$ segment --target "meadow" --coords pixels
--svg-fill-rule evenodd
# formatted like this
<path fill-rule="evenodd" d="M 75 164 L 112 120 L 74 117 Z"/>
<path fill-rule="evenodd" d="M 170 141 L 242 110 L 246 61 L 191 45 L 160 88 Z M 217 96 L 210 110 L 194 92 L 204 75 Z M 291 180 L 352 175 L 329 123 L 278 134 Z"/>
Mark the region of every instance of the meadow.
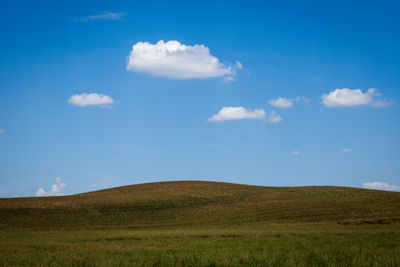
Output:
<path fill-rule="evenodd" d="M 32 198 L 0 199 L 0 266 L 6 266 L 400 266 L 400 193 L 340 187 L 263 187 L 211 182 L 184 181 L 145 184 L 115 188 L 71 196 Z"/>

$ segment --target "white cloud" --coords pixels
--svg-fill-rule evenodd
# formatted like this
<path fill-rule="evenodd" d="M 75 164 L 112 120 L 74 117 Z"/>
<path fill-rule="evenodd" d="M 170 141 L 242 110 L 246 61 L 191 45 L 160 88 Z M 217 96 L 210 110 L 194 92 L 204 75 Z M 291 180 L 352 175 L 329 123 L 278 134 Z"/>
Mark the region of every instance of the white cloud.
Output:
<path fill-rule="evenodd" d="M 293 106 L 293 104 L 295 101 L 299 101 L 300 99 L 299 97 L 293 98 L 277 97 L 279 98 L 269 100 L 268 103 L 272 106 L 279 108 L 289 108 Z"/>
<path fill-rule="evenodd" d="M 266 120 L 271 123 L 278 123 L 282 121 L 284 119 L 274 111 L 269 111 L 267 115 Z"/>
<path fill-rule="evenodd" d="M 344 148 L 339 151 L 342 153 L 348 153 L 352 151 L 350 148 Z"/>
<path fill-rule="evenodd" d="M 232 120 L 253 119 L 262 119 L 264 118 L 266 114 L 264 110 L 262 109 L 253 109 L 255 110 L 246 109 L 243 107 L 223 107 L 219 112 L 208 119 L 208 121 L 213 122 L 228 120 Z"/>
<path fill-rule="evenodd" d="M 0 128 L 0 134 L 3 134 L 5 131 L 3 128 Z"/>
<path fill-rule="evenodd" d="M 279 97 L 275 99 L 270 99 L 268 102 L 270 105 L 279 108 L 288 108 L 292 107 L 295 102 L 298 102 L 302 100 L 304 103 L 308 103 L 312 100 L 306 97 L 301 97 L 289 98 L 283 97 Z"/>
<path fill-rule="evenodd" d="M 72 105 L 74 105 L 82 107 L 92 105 L 103 105 L 114 104 L 114 100 L 109 96 L 101 94 L 93 93 L 89 94 L 85 93 L 81 94 L 77 94 L 73 95 L 68 99 L 68 103 Z"/>
<path fill-rule="evenodd" d="M 74 20 L 79 21 L 86 22 L 96 20 L 122 20 L 123 18 L 126 14 L 124 13 L 105 12 L 104 12 L 103 13 L 96 15 L 91 15 L 84 17 L 76 19 Z"/>
<path fill-rule="evenodd" d="M 390 103 L 383 99 L 378 99 L 382 94 L 378 93 L 376 88 L 370 88 L 367 92 L 363 93 L 360 89 L 352 89 L 344 88 L 342 89 L 337 89 L 321 96 L 322 104 L 328 107 L 334 107 L 353 106 L 368 105 L 376 107 L 384 107 L 389 105 Z"/>
<path fill-rule="evenodd" d="M 39 188 L 36 193 L 35 195 L 38 196 L 45 196 L 46 194 L 47 193 L 43 190 L 45 189 Z"/>
<path fill-rule="evenodd" d="M 46 192 L 43 188 L 39 188 L 36 193 L 35 195 L 38 196 L 58 196 L 63 195 L 63 190 L 66 185 L 67 184 L 63 183 L 61 178 L 59 177 L 56 178 L 56 183 L 52 185 L 50 191 Z"/>
<path fill-rule="evenodd" d="M 210 54 L 209 48 L 203 45 L 197 45 L 192 46 L 183 44 L 173 40 L 166 42 L 162 40 L 154 44 L 147 42 L 139 42 L 132 46 L 132 50 L 128 58 L 127 70 L 138 72 L 142 72 L 161 77 L 180 79 L 200 79 L 216 77 L 228 77 L 227 81 L 231 81 L 236 74 L 236 70 L 243 67 L 240 62 L 236 62 L 236 66 L 221 63 L 219 59 Z"/>
<path fill-rule="evenodd" d="M 390 191 L 400 191 L 400 186 L 398 185 L 392 184 L 394 185 L 389 185 L 388 183 L 375 181 L 376 182 L 367 182 L 362 184 L 363 189 L 364 188 L 371 189 L 383 190 Z"/>
<path fill-rule="evenodd" d="M 299 150 L 295 150 L 290 153 L 293 155 L 299 155 L 300 153 L 300 151 Z"/>

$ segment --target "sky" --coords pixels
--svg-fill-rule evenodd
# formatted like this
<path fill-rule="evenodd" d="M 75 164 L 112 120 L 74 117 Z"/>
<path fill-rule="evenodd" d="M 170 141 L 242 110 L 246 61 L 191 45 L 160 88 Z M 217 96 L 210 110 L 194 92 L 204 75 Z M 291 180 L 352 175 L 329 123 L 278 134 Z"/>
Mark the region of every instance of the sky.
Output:
<path fill-rule="evenodd" d="M 100 1 L 38 1 L 4 0 L 0 5 L 0 197 L 16 197 L 73 194 L 123 185 L 172 180 L 206 180 L 268 186 L 292 186 L 329 185 L 400 191 L 400 5 L 398 1 Z"/>

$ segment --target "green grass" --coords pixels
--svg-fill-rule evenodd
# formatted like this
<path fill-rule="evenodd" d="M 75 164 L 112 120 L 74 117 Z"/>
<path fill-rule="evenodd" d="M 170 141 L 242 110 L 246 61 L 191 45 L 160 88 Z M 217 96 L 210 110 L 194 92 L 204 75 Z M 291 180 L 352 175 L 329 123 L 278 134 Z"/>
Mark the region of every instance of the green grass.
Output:
<path fill-rule="evenodd" d="M 110 189 L 71 196 L 38 198 L 0 199 L 0 266 L 7 266 L 241 266 L 400 266 L 400 193 L 339 187 L 305 187 L 287 188 L 251 186 L 223 183 L 186 181 L 145 184 Z"/>

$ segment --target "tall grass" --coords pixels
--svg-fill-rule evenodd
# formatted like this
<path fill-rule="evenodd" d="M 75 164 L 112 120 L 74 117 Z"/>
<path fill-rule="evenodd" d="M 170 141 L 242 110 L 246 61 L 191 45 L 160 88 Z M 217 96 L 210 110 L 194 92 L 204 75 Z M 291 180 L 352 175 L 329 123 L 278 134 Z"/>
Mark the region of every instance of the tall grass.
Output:
<path fill-rule="evenodd" d="M 7 266 L 399 266 L 400 262 L 400 225 L 358 226 L 312 225 L 286 225 L 284 226 L 273 226 L 269 229 L 208 229 L 186 230 L 144 230 L 140 231 L 127 229 L 109 230 L 61 231 L 3 232 L 0 239 L 0 266 Z"/>

